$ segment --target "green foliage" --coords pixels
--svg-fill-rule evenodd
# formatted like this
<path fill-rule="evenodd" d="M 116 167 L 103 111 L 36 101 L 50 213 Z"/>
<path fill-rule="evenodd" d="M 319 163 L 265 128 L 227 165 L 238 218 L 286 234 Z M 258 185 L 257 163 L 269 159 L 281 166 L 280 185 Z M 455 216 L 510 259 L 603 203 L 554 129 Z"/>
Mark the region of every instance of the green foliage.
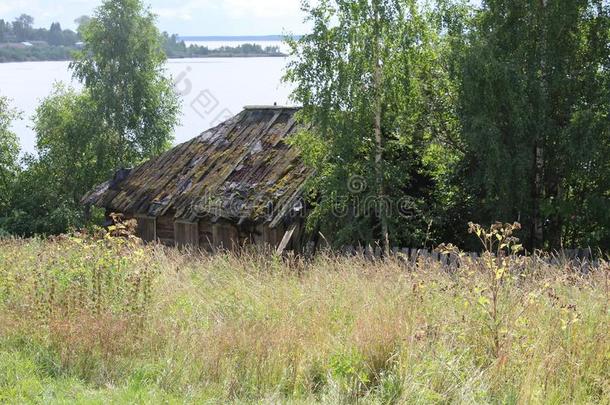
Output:
<path fill-rule="evenodd" d="M 77 30 L 79 36 L 82 35 L 82 31 L 87 24 L 91 21 L 90 17 L 86 15 L 82 15 L 74 20 L 78 27 Z"/>
<path fill-rule="evenodd" d="M 50 29 L 42 28 L 33 28 L 33 17 L 24 14 L 17 18 L 13 23 L 0 19 L 0 45 L 7 43 L 13 43 L 6 46 L 0 46 L 0 63 L 5 62 L 14 62 L 48 60 L 67 60 L 71 58 L 71 53 L 75 49 L 75 45 L 79 40 L 78 34 L 70 30 L 63 30 L 58 22 L 51 23 Z M 32 40 L 35 46 L 24 46 L 18 43 Z"/>
<path fill-rule="evenodd" d="M 60 46 L 63 42 L 63 34 L 60 23 L 52 23 L 49 30 L 49 36 L 48 41 L 49 45 L 56 46 Z"/>
<path fill-rule="evenodd" d="M 13 32 L 17 41 L 20 42 L 25 41 L 32 38 L 34 18 L 26 14 L 21 14 L 12 24 Z"/>
<path fill-rule="evenodd" d="M 113 153 L 118 137 L 98 114 L 96 105 L 86 90 L 80 93 L 70 88 L 57 84 L 52 94 L 42 101 L 34 117 L 34 128 L 37 134 L 37 146 L 38 156 L 26 156 L 23 160 L 24 167 L 15 178 L 10 209 L 3 220 L 3 228 L 16 235 L 57 234 L 86 225 L 80 198 L 93 187 L 105 181 L 112 176 L 119 164 L 118 158 Z"/>
<path fill-rule="evenodd" d="M 72 65 L 75 76 L 83 81 L 84 89 L 80 92 L 59 84 L 37 109 L 34 119 L 38 156 L 27 156 L 24 161 L 25 168 L 16 179 L 10 208 L 2 220 L 3 228 L 16 235 L 57 234 L 85 226 L 90 219 L 85 216 L 79 199 L 96 185 L 108 180 L 120 168 L 134 165 L 163 151 L 170 145 L 173 129 L 177 122 L 179 103 L 169 78 L 164 76 L 163 65 L 165 61 L 152 15 L 137 1 L 128 0 L 123 2 L 107 2 L 99 8 L 93 19 L 81 21 L 80 28 L 86 44 Z M 58 34 L 61 28 L 55 25 L 53 31 Z"/>
<path fill-rule="evenodd" d="M 78 49 L 77 43 L 81 41 L 86 27 L 92 20 L 87 16 L 82 16 L 74 20 L 78 27 L 76 32 L 69 30 L 63 30 L 58 22 L 53 22 L 49 29 L 43 28 L 34 28 L 30 26 L 25 32 L 19 31 L 22 26 L 22 22 L 10 23 L 0 18 L 0 44 L 12 43 L 7 46 L 0 46 L 0 63 L 7 62 L 40 61 L 72 60 L 74 52 Z M 187 47 L 183 41 L 179 40 L 177 34 L 170 34 L 163 32 L 160 39 L 164 53 L 169 58 L 227 57 L 276 57 L 285 56 L 277 46 L 263 47 L 257 44 L 241 44 L 234 47 L 226 46 L 211 50 L 207 47 L 192 44 Z M 19 32 L 20 38 L 25 37 L 24 41 L 34 41 L 34 46 L 23 47 L 20 43 L 16 43 L 15 27 Z"/>
<path fill-rule="evenodd" d="M 605 249 L 610 245 L 610 38 L 610 4 L 604 0 L 545 1 L 537 0 L 487 0 L 473 8 L 467 0 L 437 0 L 431 9 L 414 0 L 304 1 L 304 10 L 312 33 L 290 41 L 292 56 L 285 79 L 294 85 L 293 101 L 303 106 L 300 118 L 309 128 L 290 141 L 301 149 L 304 160 L 317 171 L 307 190 L 314 209 L 309 218 L 309 231 L 322 233 L 334 245 L 386 243 L 388 233 L 392 245 L 421 246 L 450 241 L 475 250 L 476 240 L 464 232 L 467 219 L 489 225 L 499 221 L 524 223 L 519 235 L 527 248 L 591 247 Z M 82 17 L 76 22 L 86 47 L 77 53 L 72 69 L 85 88 L 82 93 L 59 87 L 38 109 L 34 126 L 38 134 L 39 158 L 26 157 L 23 170 L 18 169 L 16 141 L 8 129 L 14 114 L 0 98 L 0 228 L 21 234 L 58 232 L 84 223 L 77 201 L 93 185 L 107 179 L 118 168 L 136 165 L 169 147 L 180 104 L 163 67 L 167 54 L 173 57 L 279 55 L 279 49 L 248 45 L 211 51 L 205 47 L 188 46 L 175 35 L 157 32 L 151 12 L 138 0 L 105 1 L 92 18 Z M 69 59 L 77 35 L 54 22 L 49 29 L 33 28 L 33 18 L 24 14 L 11 23 L 0 19 L 0 41 L 43 40 L 57 46 L 20 49 L 0 48 L 0 60 Z"/>
<path fill-rule="evenodd" d="M 155 266 L 145 267 L 145 249 L 141 241 L 133 238 L 116 238 L 102 231 L 94 237 L 84 234 L 67 236 L 58 244 L 64 248 L 47 254 L 35 267 L 22 276 L 27 277 L 29 287 L 24 289 L 11 288 L 11 277 L 20 275 L 16 272 L 7 279 L 8 273 L 3 274 L 1 283 L 3 287 L 1 300 L 3 305 L 12 305 L 24 298 L 18 294 L 30 294 L 33 298 L 33 304 L 41 317 L 47 320 L 57 315 L 56 310 L 60 308 L 65 315 L 86 311 L 100 315 L 124 313 L 136 316 L 149 305 L 151 285 L 156 275 Z M 3 255 L 2 260 L 7 260 Z"/>
<path fill-rule="evenodd" d="M 37 150 L 40 163 L 50 170 L 46 175 L 47 181 L 53 182 L 55 192 L 71 199 L 78 206 L 81 197 L 94 186 L 101 183 L 111 177 L 120 163 L 119 158 L 113 152 L 118 148 L 119 136 L 97 113 L 97 106 L 89 91 L 78 92 L 71 88 L 58 84 L 51 95 L 44 99 L 37 109 L 34 119 L 34 129 L 37 135 Z"/>
<path fill-rule="evenodd" d="M 472 295 L 469 302 L 473 309 L 481 311 L 483 319 L 487 320 L 488 337 L 490 341 L 490 350 L 497 359 L 505 355 L 504 351 L 507 344 L 507 330 L 516 319 L 507 319 L 510 305 L 515 305 L 515 300 L 525 301 L 526 296 L 519 297 L 514 294 L 507 294 L 510 290 L 527 275 L 523 271 L 523 258 L 515 255 L 522 252 L 522 246 L 513 234 L 522 228 L 519 223 L 509 224 L 497 223 L 486 229 L 477 224 L 469 223 L 469 231 L 477 236 L 483 247 L 482 259 L 478 264 L 483 270 L 483 276 L 479 283 L 475 283 L 471 287 Z M 524 302 L 519 302 L 522 306 Z"/>
<path fill-rule="evenodd" d="M 136 0 L 122 2 L 108 2 L 99 8 L 93 20 L 83 20 L 80 26 L 86 45 L 72 65 L 75 75 L 83 81 L 84 89 L 80 92 L 59 84 L 37 109 L 34 119 L 34 128 L 37 134 L 37 156 L 27 156 L 24 160 L 24 169 L 15 179 L 10 207 L 2 216 L 1 225 L 6 230 L 16 235 L 57 234 L 86 225 L 88 220 L 84 215 L 80 200 L 92 187 L 109 179 L 118 168 L 134 165 L 165 150 L 171 142 L 171 134 L 176 123 L 179 104 L 169 79 L 164 76 L 163 64 L 165 60 L 160 44 L 152 15 Z M 53 32 L 58 35 L 61 30 L 59 26 L 53 25 Z"/>
<path fill-rule="evenodd" d="M 609 205 L 610 175 L 608 164 L 610 129 L 608 117 L 610 97 L 609 43 L 610 39 L 610 4 L 595 0 L 561 1 L 490 0 L 484 2 L 467 37 L 469 45 L 462 55 L 461 88 L 459 101 L 464 143 L 468 146 L 461 179 L 477 200 L 476 219 L 484 222 L 520 220 L 524 224 L 526 244 L 530 246 L 557 248 L 561 246 L 607 246 L 610 240 L 610 216 L 597 207 Z M 543 224 L 543 245 L 536 244 L 536 222 Z"/>
<path fill-rule="evenodd" d="M 84 226 L 83 209 L 72 199 L 72 193 L 65 195 L 58 191 L 61 187 L 61 182 L 66 181 L 66 178 L 57 178 L 53 168 L 44 161 L 38 160 L 35 156 L 27 155 L 23 159 L 24 167 L 19 173 L 15 180 L 14 187 L 10 209 L 0 221 L 0 227 L 12 234 L 22 236 L 59 234 L 68 230 Z"/>
<path fill-rule="evenodd" d="M 19 145 L 16 135 L 12 132 L 10 127 L 13 120 L 20 116 L 17 112 L 9 106 L 9 101 L 7 98 L 0 96 L 0 219 L 6 212 L 10 203 L 14 185 L 14 180 L 19 170 L 18 160 L 19 150 Z M 0 222 L 0 229 L 2 228 Z"/>
<path fill-rule="evenodd" d="M 17 18 L 13 23 L 0 19 L 0 45 L 7 43 L 12 43 L 7 46 L 0 46 L 0 63 L 5 62 L 15 62 L 49 60 L 53 61 L 58 60 L 69 60 L 72 56 L 72 52 L 76 49 L 75 45 L 80 39 L 78 34 L 70 30 L 62 30 L 61 26 L 58 22 L 53 22 L 49 29 L 43 28 L 33 28 L 33 17 L 24 14 Z M 34 45 L 23 47 L 19 42 L 31 41 Z"/>
<path fill-rule="evenodd" d="M 75 54 L 75 60 L 71 64 L 75 77 L 82 81 L 98 108 L 98 112 L 118 136 L 113 153 L 125 167 L 135 164 L 160 153 L 169 147 L 179 111 L 179 99 L 173 88 L 171 80 L 165 76 L 164 65 L 166 58 L 162 48 L 161 36 L 154 24 L 156 19 L 140 0 L 124 0 L 114 1 L 106 0 L 96 11 L 93 17 L 82 29 L 84 48 Z"/>
<path fill-rule="evenodd" d="M 433 24 L 432 14 L 412 0 L 363 2 L 321 1 L 315 6 L 305 3 L 308 21 L 313 27 L 313 33 L 290 42 L 295 60 L 289 64 L 286 80 L 297 85 L 292 98 L 303 106 L 302 119 L 314 129 L 293 141 L 303 150 L 306 161 L 317 170 L 317 175 L 311 186 L 315 208 L 311 218 L 337 244 L 352 242 L 370 243 L 382 239 L 383 215 L 388 216 L 391 243 L 421 245 L 430 237 L 427 230 L 432 219 L 429 207 L 434 205 L 434 173 L 439 160 L 432 158 L 432 150 L 445 150 L 445 146 L 437 141 L 443 134 L 447 140 L 455 137 L 455 120 L 451 118 L 451 89 L 447 74 L 440 58 L 441 42 Z M 357 193 L 350 182 L 355 179 L 359 182 Z M 338 211 L 344 216 L 337 221 Z"/>

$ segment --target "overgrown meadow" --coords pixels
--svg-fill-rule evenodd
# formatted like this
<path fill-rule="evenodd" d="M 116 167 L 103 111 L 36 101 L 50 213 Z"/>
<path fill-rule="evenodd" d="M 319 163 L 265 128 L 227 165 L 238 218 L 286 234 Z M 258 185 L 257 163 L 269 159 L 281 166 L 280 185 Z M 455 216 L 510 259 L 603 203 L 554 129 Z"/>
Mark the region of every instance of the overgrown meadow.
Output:
<path fill-rule="evenodd" d="M 537 259 L 485 255 L 482 261 L 451 269 L 434 262 L 409 263 L 400 257 L 378 262 L 322 254 L 309 261 L 292 257 L 280 258 L 268 252 L 225 253 L 210 255 L 142 245 L 136 240 L 106 237 L 67 236 L 48 240 L 0 239 L 0 402 L 15 403 L 399 403 L 610 403 L 610 359 L 609 264 L 584 274 L 567 265 L 549 265 Z"/>

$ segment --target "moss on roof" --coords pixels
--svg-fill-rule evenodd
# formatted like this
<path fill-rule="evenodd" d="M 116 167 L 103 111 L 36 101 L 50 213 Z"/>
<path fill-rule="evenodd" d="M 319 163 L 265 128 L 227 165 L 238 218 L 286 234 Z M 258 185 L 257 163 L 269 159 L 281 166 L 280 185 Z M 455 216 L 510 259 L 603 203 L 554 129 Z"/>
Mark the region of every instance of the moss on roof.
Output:
<path fill-rule="evenodd" d="M 313 171 L 303 164 L 296 149 L 285 142 L 286 138 L 299 129 L 295 116 L 298 108 L 275 107 L 248 107 L 238 115 L 192 139 L 137 167 L 127 174 L 123 172 L 119 177 L 98 186 L 83 198 L 82 203 L 101 207 L 116 212 L 157 217 L 172 211 L 176 218 L 191 221 L 203 217 L 221 218 L 240 221 L 269 222 L 272 227 L 277 225 L 291 210 L 301 196 L 305 182 Z"/>

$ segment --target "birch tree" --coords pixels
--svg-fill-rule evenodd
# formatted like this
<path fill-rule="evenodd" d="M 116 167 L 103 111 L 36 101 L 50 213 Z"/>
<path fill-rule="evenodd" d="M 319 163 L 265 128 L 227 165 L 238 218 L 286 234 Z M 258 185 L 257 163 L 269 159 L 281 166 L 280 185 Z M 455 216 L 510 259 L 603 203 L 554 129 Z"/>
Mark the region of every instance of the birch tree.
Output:
<path fill-rule="evenodd" d="M 305 159 L 316 168 L 318 174 L 310 189 L 315 191 L 315 210 L 309 218 L 332 236 L 334 242 L 377 242 L 387 255 L 392 243 L 423 243 L 426 224 L 421 214 L 422 196 L 432 185 L 422 158 L 430 141 L 428 122 L 430 101 L 427 97 L 434 75 L 429 67 L 434 54 L 431 42 L 433 34 L 426 16 L 414 0 L 320 0 L 313 5 L 308 1 L 303 1 L 303 9 L 314 30 L 297 41 L 291 41 L 292 59 L 285 79 L 295 84 L 293 100 L 304 107 L 300 116 L 313 130 L 299 134 L 295 142 L 302 148 Z"/>
<path fill-rule="evenodd" d="M 84 48 L 75 54 L 75 59 L 70 66 L 75 77 L 82 82 L 98 107 L 99 113 L 120 138 L 115 153 L 124 168 L 163 152 L 170 146 L 173 138 L 173 130 L 178 121 L 180 103 L 171 81 L 165 71 L 166 56 L 162 48 L 161 35 L 155 25 L 155 16 L 138 0 L 106 0 L 96 10 L 92 18 L 78 29 L 84 40 Z"/>
<path fill-rule="evenodd" d="M 465 55 L 460 100 L 464 142 L 468 145 L 465 182 L 474 185 L 482 221 L 521 221 L 525 226 L 529 248 L 557 248 L 567 244 L 596 245 L 601 239 L 576 237 L 574 226 L 581 220 L 589 227 L 596 223 L 589 235 L 608 240 L 608 219 L 597 207 L 608 203 L 608 148 L 610 128 L 608 119 L 610 39 L 609 19 L 610 3 L 606 0 L 485 0 L 469 37 L 470 47 Z"/>

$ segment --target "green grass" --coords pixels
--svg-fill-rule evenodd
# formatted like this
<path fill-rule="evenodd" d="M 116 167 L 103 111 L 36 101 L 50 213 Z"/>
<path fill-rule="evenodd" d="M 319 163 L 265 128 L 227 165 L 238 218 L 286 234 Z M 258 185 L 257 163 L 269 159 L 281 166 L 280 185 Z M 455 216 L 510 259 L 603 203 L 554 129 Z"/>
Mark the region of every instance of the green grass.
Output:
<path fill-rule="evenodd" d="M 450 273 L 432 261 L 409 266 L 398 259 L 379 262 L 322 255 L 311 262 L 260 253 L 224 254 L 205 256 L 156 247 L 144 247 L 133 241 L 113 239 L 92 240 L 65 237 L 53 240 L 0 240 L 0 403 L 330 403 L 552 403 L 610 403 L 610 321 L 607 265 L 590 275 L 581 275 L 564 266 L 552 266 L 519 257 L 496 262 L 498 267 L 470 264 Z"/>

